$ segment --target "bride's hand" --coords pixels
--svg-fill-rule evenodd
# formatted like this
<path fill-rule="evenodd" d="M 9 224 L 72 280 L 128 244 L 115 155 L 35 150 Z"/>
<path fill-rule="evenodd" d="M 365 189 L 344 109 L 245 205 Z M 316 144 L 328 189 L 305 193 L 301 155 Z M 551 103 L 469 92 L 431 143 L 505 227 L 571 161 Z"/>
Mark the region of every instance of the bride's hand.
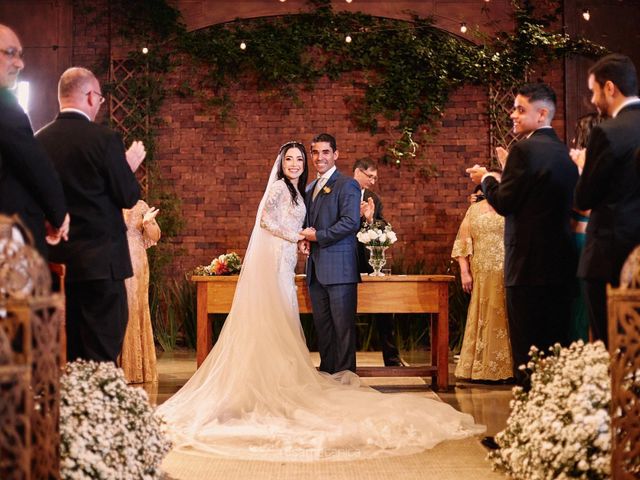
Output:
<path fill-rule="evenodd" d="M 298 248 L 299 252 L 303 254 L 308 256 L 310 252 L 310 245 L 308 241 L 306 240 L 300 240 L 298 243 Z"/>

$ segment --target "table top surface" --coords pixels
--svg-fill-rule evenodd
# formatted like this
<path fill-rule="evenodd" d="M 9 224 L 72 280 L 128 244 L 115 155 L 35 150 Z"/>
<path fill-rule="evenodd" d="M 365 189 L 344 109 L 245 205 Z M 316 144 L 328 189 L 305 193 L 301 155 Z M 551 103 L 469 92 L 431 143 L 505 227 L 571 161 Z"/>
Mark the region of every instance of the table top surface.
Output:
<path fill-rule="evenodd" d="M 361 278 L 363 282 L 451 282 L 455 280 L 454 275 L 389 275 L 372 277 L 366 274 L 361 274 Z M 191 276 L 191 280 L 195 282 L 228 282 L 230 283 L 237 282 L 239 275 L 228 275 L 224 276 Z M 298 274 L 296 277 L 296 282 L 301 282 L 306 279 L 306 275 L 302 274 Z"/>

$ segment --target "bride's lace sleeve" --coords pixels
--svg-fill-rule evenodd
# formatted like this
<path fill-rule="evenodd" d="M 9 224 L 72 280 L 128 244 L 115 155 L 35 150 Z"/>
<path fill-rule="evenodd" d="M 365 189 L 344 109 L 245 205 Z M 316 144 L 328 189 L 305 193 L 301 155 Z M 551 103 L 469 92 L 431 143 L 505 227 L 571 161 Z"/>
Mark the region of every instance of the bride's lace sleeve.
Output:
<path fill-rule="evenodd" d="M 469 256 L 473 254 L 473 243 L 470 228 L 470 213 L 472 209 L 471 206 L 467 211 L 458 231 L 453 247 L 451 255 L 452 258 L 465 257 Z"/>
<path fill-rule="evenodd" d="M 262 212 L 260 226 L 272 234 L 279 237 L 294 243 L 298 242 L 298 234 L 300 225 L 293 214 L 290 192 L 283 181 L 275 181 L 271 187 Z"/>

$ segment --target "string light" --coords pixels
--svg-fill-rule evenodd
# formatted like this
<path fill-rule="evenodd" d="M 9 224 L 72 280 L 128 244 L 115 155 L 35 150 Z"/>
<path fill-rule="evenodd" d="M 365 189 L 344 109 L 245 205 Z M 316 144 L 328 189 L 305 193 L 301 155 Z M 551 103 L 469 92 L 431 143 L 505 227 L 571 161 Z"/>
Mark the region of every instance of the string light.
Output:
<path fill-rule="evenodd" d="M 352 37 L 349 35 L 348 34 L 345 38 L 345 42 L 347 43 L 351 43 L 352 41 Z"/>
<path fill-rule="evenodd" d="M 244 41 L 240 43 L 240 49 L 242 50 L 246 50 L 247 46 L 245 42 Z"/>
<path fill-rule="evenodd" d="M 348 3 L 352 3 L 352 0 L 345 0 L 347 4 Z"/>
<path fill-rule="evenodd" d="M 146 55 L 149 51 L 150 50 L 146 47 L 143 47 L 142 49 L 142 53 Z"/>
<path fill-rule="evenodd" d="M 460 28 L 461 33 L 463 33 L 463 34 L 467 32 L 467 26 L 465 22 L 462 22 Z"/>
<path fill-rule="evenodd" d="M 582 16 L 585 21 L 589 21 L 590 19 L 590 13 L 588 9 L 584 9 L 582 12 Z"/>

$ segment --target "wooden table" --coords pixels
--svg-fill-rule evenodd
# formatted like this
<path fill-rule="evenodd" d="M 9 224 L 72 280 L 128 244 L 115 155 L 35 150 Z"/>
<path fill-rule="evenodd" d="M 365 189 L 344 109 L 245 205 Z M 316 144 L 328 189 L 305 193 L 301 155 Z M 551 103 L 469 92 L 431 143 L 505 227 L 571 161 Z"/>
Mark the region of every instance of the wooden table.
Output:
<path fill-rule="evenodd" d="M 448 275 L 392 275 L 381 277 L 362 276 L 363 282 L 358 285 L 357 313 L 431 313 L 431 365 L 411 367 L 357 367 L 357 373 L 361 376 L 432 376 L 432 386 L 445 390 L 448 386 L 448 343 L 449 339 L 448 314 L 448 285 L 455 277 Z M 197 366 L 203 362 L 212 347 L 212 325 L 208 314 L 229 313 L 236 285 L 239 276 L 192 276 L 191 280 L 197 284 Z M 296 280 L 300 313 L 312 313 L 311 304 L 304 275 L 297 275 Z"/>

